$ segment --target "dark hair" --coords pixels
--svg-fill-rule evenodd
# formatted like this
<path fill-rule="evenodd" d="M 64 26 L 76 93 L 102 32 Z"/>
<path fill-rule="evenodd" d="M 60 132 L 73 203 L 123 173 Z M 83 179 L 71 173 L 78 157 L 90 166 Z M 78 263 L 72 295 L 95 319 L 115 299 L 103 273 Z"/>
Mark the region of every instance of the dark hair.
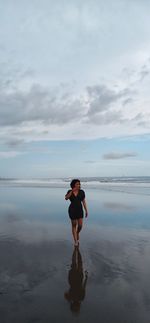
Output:
<path fill-rule="evenodd" d="M 73 179 L 70 184 L 71 188 L 73 189 L 74 188 L 76 183 L 79 182 L 80 184 L 80 180 L 78 179 Z"/>

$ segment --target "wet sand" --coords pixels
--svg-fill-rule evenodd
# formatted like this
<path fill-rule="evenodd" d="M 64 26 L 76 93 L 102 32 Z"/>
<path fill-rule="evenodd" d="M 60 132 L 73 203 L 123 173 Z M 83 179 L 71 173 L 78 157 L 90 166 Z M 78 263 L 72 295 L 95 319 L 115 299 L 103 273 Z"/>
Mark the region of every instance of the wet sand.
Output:
<path fill-rule="evenodd" d="M 2 323 L 59 322 L 69 323 L 74 321 L 85 323 L 100 323 L 104 322 L 127 323 L 149 323 L 150 299 L 149 277 L 150 267 L 150 228 L 149 209 L 150 203 L 148 195 L 123 192 L 116 192 L 90 189 L 86 191 L 89 210 L 89 218 L 84 220 L 84 227 L 82 232 L 79 250 L 74 248 L 71 234 L 71 230 L 67 212 L 68 204 L 63 198 L 66 190 L 64 188 L 58 189 L 0 187 L 0 204 L 0 317 Z"/>

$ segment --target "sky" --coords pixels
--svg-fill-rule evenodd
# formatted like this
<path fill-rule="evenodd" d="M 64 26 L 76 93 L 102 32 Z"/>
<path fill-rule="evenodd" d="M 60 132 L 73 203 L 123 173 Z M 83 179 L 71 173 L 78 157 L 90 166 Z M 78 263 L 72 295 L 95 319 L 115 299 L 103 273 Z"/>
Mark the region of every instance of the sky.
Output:
<path fill-rule="evenodd" d="M 150 2 L 146 0 L 81 0 L 31 0 L 0 0 L 0 177 L 31 178 L 98 176 L 150 176 L 150 109 L 150 93 L 149 89 L 150 79 Z"/>

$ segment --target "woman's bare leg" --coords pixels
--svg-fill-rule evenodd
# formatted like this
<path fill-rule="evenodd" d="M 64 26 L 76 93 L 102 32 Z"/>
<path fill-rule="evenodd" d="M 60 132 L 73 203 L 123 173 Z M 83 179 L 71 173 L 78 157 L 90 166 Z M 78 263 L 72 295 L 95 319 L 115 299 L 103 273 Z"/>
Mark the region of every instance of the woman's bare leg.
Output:
<path fill-rule="evenodd" d="M 77 230 L 78 220 L 71 220 L 72 226 L 72 232 L 75 244 L 77 241 Z"/>
<path fill-rule="evenodd" d="M 77 240 L 79 240 L 79 234 L 82 229 L 83 223 L 83 219 L 81 218 L 77 220 L 78 227 L 77 228 Z"/>

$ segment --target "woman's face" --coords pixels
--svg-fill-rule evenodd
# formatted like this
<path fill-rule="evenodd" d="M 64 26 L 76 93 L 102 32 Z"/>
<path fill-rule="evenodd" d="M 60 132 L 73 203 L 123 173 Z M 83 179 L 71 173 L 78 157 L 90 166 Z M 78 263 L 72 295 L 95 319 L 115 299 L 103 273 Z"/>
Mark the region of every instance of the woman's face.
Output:
<path fill-rule="evenodd" d="M 81 185 L 80 182 L 76 182 L 75 184 L 75 188 L 78 189 L 80 189 Z"/>

